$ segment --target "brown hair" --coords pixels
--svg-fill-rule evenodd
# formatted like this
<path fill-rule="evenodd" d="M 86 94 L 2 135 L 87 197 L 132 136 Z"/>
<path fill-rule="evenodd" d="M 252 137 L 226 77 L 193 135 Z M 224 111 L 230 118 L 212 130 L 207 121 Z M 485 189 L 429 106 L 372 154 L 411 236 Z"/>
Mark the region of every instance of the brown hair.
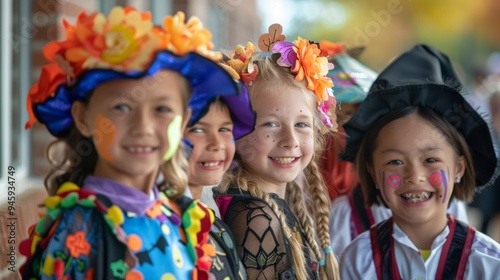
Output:
<path fill-rule="evenodd" d="M 305 234 L 305 241 L 318 261 L 325 260 L 325 265 L 320 266 L 320 278 L 324 280 L 329 279 L 339 279 L 338 265 L 336 257 L 328 248 L 330 247 L 329 220 L 329 208 L 330 202 L 325 184 L 318 167 L 317 160 L 323 151 L 324 140 L 318 129 L 314 135 L 314 143 L 315 153 L 311 161 L 305 170 L 307 185 L 302 188 L 294 181 L 287 183 L 286 190 L 287 195 L 286 200 L 299 222 Z M 270 198 L 268 194 L 260 188 L 257 182 L 252 179 L 255 175 L 251 173 L 249 169 L 241 159 L 241 155 L 237 151 L 234 160 L 237 164 L 237 168 L 227 172 L 218 188 L 219 192 L 225 193 L 231 184 L 248 191 L 251 195 L 265 200 L 271 207 L 280 220 L 284 236 L 290 236 L 288 239 L 291 249 L 292 266 L 299 280 L 307 278 L 304 250 L 300 241 L 295 238 L 285 220 L 285 216 L 279 208 L 276 202 Z M 306 89 L 304 81 L 298 82 L 288 68 L 279 66 L 276 62 L 280 54 L 273 55 L 257 61 L 259 72 L 256 79 L 249 88 L 250 100 L 254 101 L 261 88 L 284 83 L 302 90 L 306 94 L 312 98 L 310 103 L 313 108 L 315 127 L 323 125 L 316 107 L 315 97 L 313 93 Z M 314 220 L 308 213 L 305 199 L 302 193 L 304 190 L 309 192 L 316 207 L 309 207 L 314 214 Z M 328 250 L 324 257 L 321 248 Z"/>
<path fill-rule="evenodd" d="M 466 202 L 470 202 L 473 196 L 475 189 L 475 175 L 472 162 L 472 156 L 469 148 L 462 134 L 449 122 L 441 115 L 429 108 L 425 107 L 416 107 L 412 106 L 396 110 L 386 115 L 376 122 L 368 131 L 361 142 L 354 164 L 360 179 L 361 189 L 366 201 L 366 205 L 379 204 L 379 198 L 380 194 L 373 179 L 369 170 L 373 165 L 373 152 L 376 147 L 378 134 L 383 127 L 389 123 L 395 120 L 411 114 L 415 112 L 431 125 L 441 132 L 444 137 L 453 148 L 458 156 L 463 156 L 465 161 L 465 173 L 460 183 L 455 183 L 456 186 L 453 191 L 452 198 L 455 197 Z"/>
<path fill-rule="evenodd" d="M 92 139 L 81 134 L 75 125 L 67 137 L 60 137 L 48 145 L 46 153 L 48 160 L 52 167 L 44 182 L 49 195 L 54 195 L 62 183 L 70 181 L 81 187 L 86 177 L 93 173 L 98 159 L 98 154 Z M 165 193 L 170 197 L 175 199 L 183 194 L 188 182 L 188 162 L 182 153 L 183 147 L 181 142 L 181 145 L 170 160 L 163 163 L 160 167 L 160 171 L 163 176 L 163 181 L 158 184 L 159 190 L 163 192 L 167 190 L 173 190 Z M 191 91 L 189 83 L 186 78 L 182 78 L 181 88 L 183 109 L 186 114 L 187 106 Z M 83 100 L 78 102 L 88 105 L 93 94 L 93 91 Z"/>

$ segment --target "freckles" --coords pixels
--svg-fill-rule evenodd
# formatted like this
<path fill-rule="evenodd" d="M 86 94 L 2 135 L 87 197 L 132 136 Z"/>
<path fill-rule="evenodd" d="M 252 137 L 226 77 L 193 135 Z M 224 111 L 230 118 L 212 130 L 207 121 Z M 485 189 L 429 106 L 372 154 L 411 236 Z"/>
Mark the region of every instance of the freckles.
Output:
<path fill-rule="evenodd" d="M 95 141 L 95 145 L 101 157 L 106 161 L 110 162 L 114 161 L 114 158 L 110 151 L 116 139 L 116 127 L 113 122 L 109 119 L 100 114 L 96 117 L 95 124 L 95 133 L 99 133 L 101 137 L 94 137 Z"/>

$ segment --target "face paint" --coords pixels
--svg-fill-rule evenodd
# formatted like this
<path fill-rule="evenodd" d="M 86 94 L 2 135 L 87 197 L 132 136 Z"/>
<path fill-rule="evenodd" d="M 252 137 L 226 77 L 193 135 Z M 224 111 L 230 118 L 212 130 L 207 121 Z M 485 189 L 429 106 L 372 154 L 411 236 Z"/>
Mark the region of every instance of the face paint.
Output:
<path fill-rule="evenodd" d="M 437 187 L 441 184 L 443 180 L 444 174 L 443 174 L 439 172 L 435 172 L 431 174 L 429 178 L 429 182 L 432 186 Z M 440 171 L 443 172 L 443 170 Z M 446 178 L 445 179 L 446 181 Z"/>
<path fill-rule="evenodd" d="M 110 151 L 110 150 L 113 145 L 115 141 L 116 135 L 116 126 L 112 122 L 112 121 L 100 114 L 96 118 L 95 122 L 94 139 L 94 143 L 98 151 L 100 156 L 105 160 L 109 162 L 113 162 L 114 158 Z"/>
<path fill-rule="evenodd" d="M 176 115 L 171 121 L 167 129 L 168 147 L 168 148 L 163 158 L 166 161 L 171 159 L 177 150 L 179 146 L 180 142 L 182 138 L 182 133 L 181 129 L 182 125 L 182 118 L 180 115 Z"/>
<path fill-rule="evenodd" d="M 442 203 L 444 203 L 446 198 L 448 188 L 448 184 L 446 175 L 444 171 L 445 170 L 441 170 L 441 175 L 443 179 L 444 191 L 444 195 L 442 201 Z M 449 168 L 447 168 L 448 170 L 448 177 L 449 175 Z"/>
<path fill-rule="evenodd" d="M 387 185 L 392 188 L 395 189 L 399 188 L 401 185 L 401 176 L 397 174 L 393 174 L 389 176 L 388 176 L 386 180 L 387 181 Z"/>

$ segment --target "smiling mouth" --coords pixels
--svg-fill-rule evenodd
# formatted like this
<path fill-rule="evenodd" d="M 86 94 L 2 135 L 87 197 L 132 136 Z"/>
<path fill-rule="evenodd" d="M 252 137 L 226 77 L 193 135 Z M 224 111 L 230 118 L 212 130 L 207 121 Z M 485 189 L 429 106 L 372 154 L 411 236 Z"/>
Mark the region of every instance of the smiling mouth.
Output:
<path fill-rule="evenodd" d="M 274 157 L 270 158 L 274 161 L 275 161 L 282 164 L 287 164 L 291 163 L 297 159 L 296 157 Z"/>
<path fill-rule="evenodd" d="M 214 167 L 218 166 L 222 164 L 222 161 L 218 161 L 214 162 L 200 162 L 201 165 L 205 167 Z"/>
<path fill-rule="evenodd" d="M 151 147 L 139 147 L 135 146 L 133 147 L 125 147 L 126 150 L 131 153 L 148 153 L 152 152 L 157 148 Z"/>
<path fill-rule="evenodd" d="M 400 197 L 404 200 L 408 202 L 415 203 L 425 201 L 430 199 L 433 195 L 433 193 L 429 192 L 422 192 L 418 193 L 409 193 L 401 194 Z"/>

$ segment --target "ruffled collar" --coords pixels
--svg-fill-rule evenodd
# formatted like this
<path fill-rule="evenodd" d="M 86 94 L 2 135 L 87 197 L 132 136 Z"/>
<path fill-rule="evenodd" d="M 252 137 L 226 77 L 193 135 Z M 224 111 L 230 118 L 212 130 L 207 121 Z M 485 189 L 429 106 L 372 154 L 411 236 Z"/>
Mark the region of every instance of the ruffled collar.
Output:
<path fill-rule="evenodd" d="M 128 212 L 132 212 L 138 215 L 144 215 L 148 209 L 150 209 L 154 204 L 158 195 L 158 191 L 155 185 L 153 188 L 153 197 L 147 194 L 134 188 L 111 179 L 95 176 L 88 176 L 83 183 L 82 189 L 88 190 L 105 196 L 111 200 L 111 202 L 119 207 L 123 210 Z"/>

